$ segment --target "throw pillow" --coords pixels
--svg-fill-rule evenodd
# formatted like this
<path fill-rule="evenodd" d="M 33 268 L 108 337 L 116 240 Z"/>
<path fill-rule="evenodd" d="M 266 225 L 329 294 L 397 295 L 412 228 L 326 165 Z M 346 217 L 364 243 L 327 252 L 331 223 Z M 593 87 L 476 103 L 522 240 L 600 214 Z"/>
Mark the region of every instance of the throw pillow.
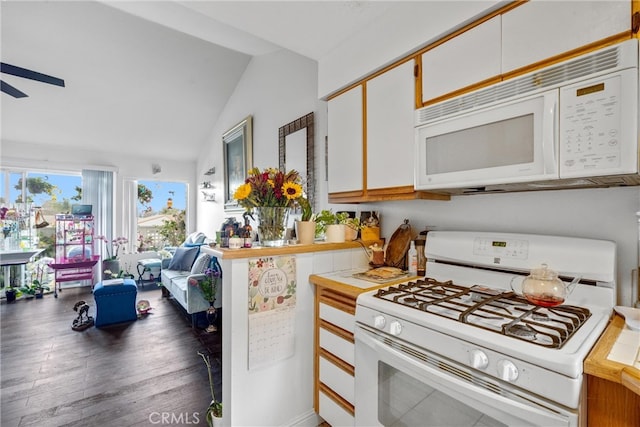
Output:
<path fill-rule="evenodd" d="M 211 256 L 206 253 L 201 253 L 198 257 L 193 264 L 191 268 L 191 274 L 204 274 L 209 265 L 211 260 Z"/>
<path fill-rule="evenodd" d="M 189 271 L 191 268 L 199 252 L 200 247 L 178 247 L 169 265 L 168 269 L 170 270 Z"/>
<path fill-rule="evenodd" d="M 194 232 L 189 235 L 185 240 L 184 244 L 186 245 L 184 246 L 193 245 L 198 245 L 203 244 L 205 239 L 206 239 L 206 235 L 204 233 L 200 232 Z"/>

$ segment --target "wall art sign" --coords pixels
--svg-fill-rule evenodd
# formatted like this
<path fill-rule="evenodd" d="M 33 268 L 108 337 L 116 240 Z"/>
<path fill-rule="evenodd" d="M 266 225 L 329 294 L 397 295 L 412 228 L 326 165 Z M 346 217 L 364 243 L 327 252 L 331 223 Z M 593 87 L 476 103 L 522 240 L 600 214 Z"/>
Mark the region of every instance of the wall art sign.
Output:
<path fill-rule="evenodd" d="M 294 354 L 295 317 L 296 297 L 296 256 L 279 256 L 277 257 L 264 257 L 249 259 L 248 296 L 249 337 L 248 348 L 248 368 L 253 369 L 267 366 L 281 360 L 288 358 Z"/>

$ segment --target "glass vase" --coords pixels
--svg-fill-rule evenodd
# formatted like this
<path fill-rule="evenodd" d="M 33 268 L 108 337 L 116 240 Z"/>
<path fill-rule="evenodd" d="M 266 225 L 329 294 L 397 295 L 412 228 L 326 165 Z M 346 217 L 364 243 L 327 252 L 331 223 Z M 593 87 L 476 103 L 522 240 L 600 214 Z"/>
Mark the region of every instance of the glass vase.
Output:
<path fill-rule="evenodd" d="M 253 209 L 258 223 L 258 231 L 260 242 L 262 246 L 273 247 L 283 246 L 285 244 L 286 230 L 290 207 L 257 207 Z"/>

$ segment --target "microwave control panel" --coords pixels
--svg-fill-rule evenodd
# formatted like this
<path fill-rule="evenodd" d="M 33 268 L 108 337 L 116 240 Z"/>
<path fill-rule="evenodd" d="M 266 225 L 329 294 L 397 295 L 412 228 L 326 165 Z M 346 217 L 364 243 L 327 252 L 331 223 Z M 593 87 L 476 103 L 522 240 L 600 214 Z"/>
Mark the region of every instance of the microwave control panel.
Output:
<path fill-rule="evenodd" d="M 595 79 L 562 88 L 560 96 L 560 169 L 561 177 L 563 172 L 578 176 L 595 175 L 589 171 L 601 172 L 619 169 L 621 164 L 623 131 L 621 110 L 623 102 L 621 98 L 622 78 L 621 73 L 612 76 Z"/>

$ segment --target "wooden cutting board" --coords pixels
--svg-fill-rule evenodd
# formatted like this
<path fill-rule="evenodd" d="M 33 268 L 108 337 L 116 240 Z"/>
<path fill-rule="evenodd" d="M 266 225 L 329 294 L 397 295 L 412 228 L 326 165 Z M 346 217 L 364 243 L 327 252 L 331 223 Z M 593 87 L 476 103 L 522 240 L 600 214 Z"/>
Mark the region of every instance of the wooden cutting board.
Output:
<path fill-rule="evenodd" d="M 385 264 L 389 266 L 405 269 L 404 260 L 406 254 L 410 246 L 410 243 L 412 239 L 412 230 L 408 219 L 405 219 L 403 224 L 401 224 L 391 237 L 385 253 Z"/>

